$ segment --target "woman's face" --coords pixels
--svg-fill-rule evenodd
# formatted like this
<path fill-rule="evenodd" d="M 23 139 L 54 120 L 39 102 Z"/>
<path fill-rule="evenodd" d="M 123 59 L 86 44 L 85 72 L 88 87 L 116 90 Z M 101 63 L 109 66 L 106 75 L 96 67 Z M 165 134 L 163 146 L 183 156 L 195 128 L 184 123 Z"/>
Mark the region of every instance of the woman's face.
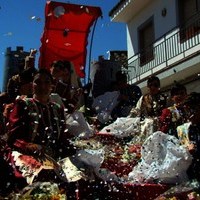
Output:
<path fill-rule="evenodd" d="M 62 78 L 63 74 L 62 70 L 59 69 L 61 68 L 53 67 L 51 69 L 51 73 L 54 79 L 59 80 L 61 76 Z"/>
<path fill-rule="evenodd" d="M 57 67 L 52 67 L 51 72 L 52 76 L 57 80 L 61 80 L 65 82 L 68 81 L 68 80 L 70 76 L 70 71 L 69 73 L 68 69 L 64 68 L 66 69 L 61 69 Z"/>
<path fill-rule="evenodd" d="M 50 77 L 46 74 L 37 74 L 34 79 L 33 82 L 33 94 L 34 94 L 38 96 L 49 96 L 51 94 L 52 88 L 52 82 Z"/>

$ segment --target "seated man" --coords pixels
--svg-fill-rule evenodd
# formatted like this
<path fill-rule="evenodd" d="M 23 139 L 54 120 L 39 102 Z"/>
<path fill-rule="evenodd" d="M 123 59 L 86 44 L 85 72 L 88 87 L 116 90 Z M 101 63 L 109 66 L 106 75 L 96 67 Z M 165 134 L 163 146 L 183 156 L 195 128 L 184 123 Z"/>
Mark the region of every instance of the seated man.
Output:
<path fill-rule="evenodd" d="M 132 107 L 135 107 L 137 102 L 141 96 L 142 94 L 141 90 L 138 86 L 134 85 L 130 85 L 127 81 L 127 75 L 121 71 L 118 71 L 116 74 L 116 82 L 113 87 L 113 90 L 116 90 L 120 92 L 120 94 L 118 98 L 118 104 L 113 110 L 111 115 L 113 119 L 115 119 L 119 117 L 127 117 Z"/>

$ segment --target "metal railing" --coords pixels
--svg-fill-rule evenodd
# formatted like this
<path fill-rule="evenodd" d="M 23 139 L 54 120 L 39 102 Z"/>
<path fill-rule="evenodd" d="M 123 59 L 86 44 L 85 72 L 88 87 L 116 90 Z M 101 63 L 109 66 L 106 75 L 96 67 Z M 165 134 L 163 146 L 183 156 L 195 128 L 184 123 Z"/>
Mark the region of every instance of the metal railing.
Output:
<path fill-rule="evenodd" d="M 181 26 L 175 28 L 157 40 L 144 51 L 137 54 L 128 59 L 128 64 L 129 82 L 139 82 L 143 79 L 147 78 L 150 74 L 159 73 L 159 71 L 167 70 L 171 66 L 178 62 L 180 62 L 190 56 L 200 51 L 200 14 L 198 13 L 191 18 L 191 19 Z"/>

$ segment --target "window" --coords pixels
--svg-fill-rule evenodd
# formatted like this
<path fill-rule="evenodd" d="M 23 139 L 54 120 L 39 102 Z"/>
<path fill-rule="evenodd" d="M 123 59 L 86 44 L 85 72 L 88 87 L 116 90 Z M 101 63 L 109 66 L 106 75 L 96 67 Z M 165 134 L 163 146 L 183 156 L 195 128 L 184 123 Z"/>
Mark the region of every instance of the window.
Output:
<path fill-rule="evenodd" d="M 188 39 L 189 39 L 199 33 L 200 33 L 200 13 L 199 15 L 200 7 L 200 0 L 179 0 L 179 21 L 181 29 L 180 32 L 180 41 L 183 42 Z"/>
<path fill-rule="evenodd" d="M 139 41 L 140 59 L 140 65 L 143 65 L 148 62 L 154 59 L 153 47 L 153 43 L 155 39 L 154 32 L 154 27 L 153 18 L 151 18 L 145 22 L 145 23 L 139 27 L 139 32 L 138 30 L 139 36 Z"/>

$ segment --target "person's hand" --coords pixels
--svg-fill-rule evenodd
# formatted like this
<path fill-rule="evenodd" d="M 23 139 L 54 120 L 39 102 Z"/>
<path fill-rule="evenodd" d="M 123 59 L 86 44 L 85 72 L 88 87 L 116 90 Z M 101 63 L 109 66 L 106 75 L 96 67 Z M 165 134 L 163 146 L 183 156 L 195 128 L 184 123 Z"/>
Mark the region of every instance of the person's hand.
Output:
<path fill-rule="evenodd" d="M 35 49 L 31 49 L 30 54 L 30 56 L 34 56 L 37 52 L 37 50 Z"/>

